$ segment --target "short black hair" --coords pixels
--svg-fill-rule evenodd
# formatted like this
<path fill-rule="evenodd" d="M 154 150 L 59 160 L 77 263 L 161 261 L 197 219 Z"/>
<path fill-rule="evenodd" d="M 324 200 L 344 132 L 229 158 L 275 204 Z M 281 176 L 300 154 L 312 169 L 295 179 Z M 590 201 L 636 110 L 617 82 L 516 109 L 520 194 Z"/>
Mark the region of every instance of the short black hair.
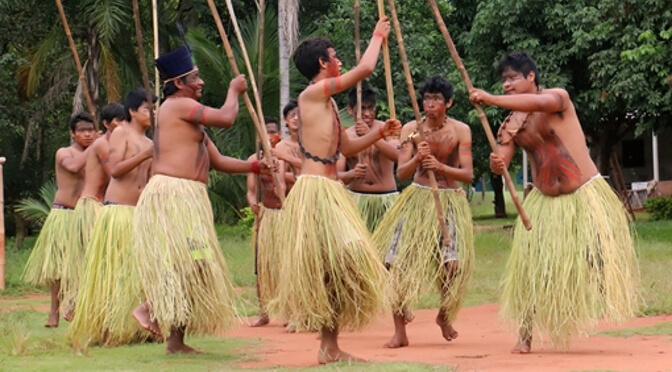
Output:
<path fill-rule="evenodd" d="M 451 83 L 443 77 L 439 75 L 437 75 L 427 78 L 420 88 L 419 92 L 420 94 L 420 98 L 421 103 L 425 93 L 440 93 L 443 95 L 445 102 L 448 102 L 452 97 L 453 99 L 454 89 Z"/>
<path fill-rule="evenodd" d="M 77 124 L 78 123 L 82 121 L 91 123 L 92 124 L 94 123 L 92 117 L 89 113 L 84 111 L 80 111 L 71 117 L 69 124 L 71 132 L 75 132 Z"/>
<path fill-rule="evenodd" d="M 519 72 L 525 77 L 527 77 L 531 71 L 535 73 L 535 85 L 539 86 L 539 73 L 535 62 L 526 52 L 512 52 L 504 55 L 500 61 L 497 68 L 497 72 L 500 77 L 503 74 L 505 70 L 510 69 L 514 71 Z"/>
<path fill-rule="evenodd" d="M 312 80 L 320 71 L 319 60 L 329 61 L 329 57 L 328 48 L 333 48 L 334 46 L 332 42 L 328 39 L 323 37 L 318 37 L 305 40 L 296 49 L 293 56 L 293 60 L 300 73 L 310 80 Z"/>
<path fill-rule="evenodd" d="M 124 106 L 120 104 L 115 102 L 116 103 L 110 103 L 106 105 L 101 109 L 100 118 L 100 125 L 103 126 L 105 121 L 110 122 L 116 119 L 125 120 L 125 113 Z"/>
<path fill-rule="evenodd" d="M 142 88 L 137 88 L 127 94 L 124 101 L 124 109 L 126 118 L 130 123 L 131 119 L 130 110 L 137 111 L 140 106 L 147 101 L 147 95 L 146 91 Z M 150 92 L 152 99 L 152 103 L 156 102 L 157 98 L 152 91 Z"/>
<path fill-rule="evenodd" d="M 362 93 L 361 98 L 362 102 L 371 102 L 375 104 L 378 97 L 369 84 L 362 82 Z M 356 85 L 349 90 L 348 95 L 348 100 L 349 100 L 348 104 L 351 108 L 355 108 L 357 101 L 357 89 Z"/>
<path fill-rule="evenodd" d="M 291 111 L 298 107 L 298 104 L 296 100 L 290 100 L 284 107 L 282 112 L 283 116 L 283 118 L 287 118 L 288 115 L 290 111 Z"/>
<path fill-rule="evenodd" d="M 281 128 L 280 127 L 279 121 L 273 117 L 265 116 L 264 119 L 265 124 L 267 124 L 271 123 L 275 124 L 279 132 Z"/>
<path fill-rule="evenodd" d="M 175 84 L 175 80 L 171 80 L 164 83 L 162 88 L 162 92 L 163 96 L 164 99 L 172 95 L 178 91 L 179 90 Z M 177 79 L 181 80 L 181 81 L 186 84 L 187 80 L 186 81 L 186 76 L 184 76 Z"/>

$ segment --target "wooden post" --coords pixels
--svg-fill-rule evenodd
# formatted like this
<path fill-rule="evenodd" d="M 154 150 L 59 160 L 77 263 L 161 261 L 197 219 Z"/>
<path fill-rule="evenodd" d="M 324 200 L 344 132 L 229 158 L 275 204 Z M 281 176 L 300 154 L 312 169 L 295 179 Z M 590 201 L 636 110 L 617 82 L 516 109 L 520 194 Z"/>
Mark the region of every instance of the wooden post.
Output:
<path fill-rule="evenodd" d="M 139 60 L 143 84 L 145 90 L 147 103 L 148 107 L 149 107 L 150 123 L 154 123 L 154 103 L 152 99 L 152 94 L 150 89 L 147 65 L 146 64 L 142 33 L 140 16 L 139 11 L 138 0 L 132 0 L 137 43 Z"/>
<path fill-rule="evenodd" d="M 6 157 L 0 157 L 0 290 L 5 290 L 5 242 L 6 244 L 5 237 L 4 210 L 4 193 L 3 170 L 3 166 L 6 160 Z"/>

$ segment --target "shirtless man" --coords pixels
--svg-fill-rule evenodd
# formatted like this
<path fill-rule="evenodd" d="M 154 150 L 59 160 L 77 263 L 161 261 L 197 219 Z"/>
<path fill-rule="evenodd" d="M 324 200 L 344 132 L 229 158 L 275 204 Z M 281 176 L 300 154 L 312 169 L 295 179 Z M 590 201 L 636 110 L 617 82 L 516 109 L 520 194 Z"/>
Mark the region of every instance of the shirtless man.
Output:
<path fill-rule="evenodd" d="M 110 103 L 102 108 L 100 113 L 102 126 L 106 128 L 106 133 L 94 141 L 88 155 L 85 168 L 85 182 L 82 196 L 95 197 L 98 201 L 102 202 L 108 184 L 110 179 L 109 158 L 109 141 L 112 134 L 115 129 L 125 123 L 124 107 L 118 103 Z"/>
<path fill-rule="evenodd" d="M 246 91 L 246 81 L 242 74 L 230 82 L 226 100 L 221 108 L 207 107 L 199 103 L 204 85 L 186 45 L 157 59 L 156 64 L 163 81 L 164 100 L 158 115 L 158 124 L 154 134 L 153 175 L 139 199 L 134 218 L 134 244 L 142 285 L 149 300 L 133 313 L 143 327 L 155 333 L 168 334 L 166 353 L 197 353 L 198 351 L 184 344 L 185 332 L 216 334 L 232 323 L 234 316 L 232 283 L 216 235 L 212 210 L 207 194 L 208 175 L 211 169 L 231 173 L 242 173 L 268 171 L 269 166 L 265 161 L 251 162 L 222 156 L 205 132 L 205 126 L 224 128 L 232 126 L 238 112 L 238 95 Z"/>
<path fill-rule="evenodd" d="M 258 320 L 250 326 L 255 327 L 266 326 L 270 321 L 263 305 L 274 296 L 276 291 L 277 272 L 278 268 L 276 254 L 278 254 L 277 239 L 278 230 L 282 225 L 282 204 L 276 193 L 273 177 L 269 175 L 256 175 L 252 173 L 247 173 L 247 200 L 257 221 L 255 225 L 255 275 L 257 275 L 257 294 L 259 303 L 260 313 Z M 270 118 L 265 118 L 266 128 L 271 145 L 274 149 L 280 141 L 280 129 L 277 120 Z M 257 154 L 252 154 L 247 161 L 256 161 L 261 160 Z M 285 173 L 285 163 L 280 161 L 280 175 Z M 261 194 L 263 209 L 258 202 L 258 190 Z M 281 187 L 284 187 L 283 181 L 281 178 Z"/>
<path fill-rule="evenodd" d="M 285 166 L 286 170 L 285 175 L 286 193 L 289 193 L 297 178 L 301 173 L 301 168 L 302 156 L 299 148 L 298 135 L 298 106 L 296 101 L 292 100 L 283 108 L 283 118 L 289 130 L 290 136 L 283 139 L 278 144 L 272 151 L 274 156 L 285 162 Z"/>
<path fill-rule="evenodd" d="M 396 348 L 408 346 L 409 342 L 406 333 L 406 307 L 412 307 L 421 292 L 438 281 L 442 300 L 435 320 L 447 342 L 459 336 L 452 325 L 461 306 L 470 275 L 473 256 L 473 235 L 470 208 L 458 182 L 470 183 L 473 176 L 471 145 L 471 132 L 469 126 L 446 115 L 447 110 L 453 105 L 453 86 L 441 76 L 432 76 L 424 82 L 420 90 L 425 115 L 423 122 L 424 142 L 418 139 L 418 124 L 415 120 L 408 123 L 402 128 L 397 178 L 402 181 L 413 176 L 413 183 L 405 189 L 383 219 L 374 235 L 374 241 L 381 251 L 389 249 L 385 260 L 390 269 L 394 291 L 393 314 L 395 333 L 385 347 Z M 439 196 L 450 239 L 444 239 L 441 225 L 437 220 L 437 212 L 428 174 L 429 169 L 433 171 L 437 182 Z"/>
<path fill-rule="evenodd" d="M 534 188 L 528 195 L 523 204 L 533 228 L 528 232 L 518 219 L 514 232 L 513 245 L 507 266 L 502 294 L 504 315 L 518 320 L 519 341 L 511 352 L 525 354 L 531 352 L 532 326 L 549 333 L 552 345 L 566 347 L 572 334 L 587 334 L 602 316 L 621 322 L 633 316 L 638 308 L 637 290 L 638 280 L 637 261 L 625 211 L 619 199 L 600 175 L 590 156 L 577 114 L 567 91 L 561 88 L 542 89 L 539 85 L 539 76 L 535 62 L 526 53 L 509 53 L 502 58 L 498 67 L 505 95 L 492 95 L 480 89 L 470 91 L 470 101 L 513 110 L 499 129 L 497 152 L 490 155 L 490 167 L 493 172 L 501 175 L 511 160 L 518 145 L 528 153 L 532 170 Z"/>
<path fill-rule="evenodd" d="M 373 233 L 378 224 L 398 195 L 394 171 L 394 166 L 398 157 L 397 149 L 399 142 L 397 138 L 382 138 L 358 154 L 347 158 L 341 157 L 338 162 L 339 177 L 348 187 L 360 208 L 360 211 L 369 231 Z M 362 121 L 346 130 L 347 135 L 352 139 L 366 134 L 370 131 L 375 131 L 382 127 L 385 123 L 376 119 L 376 94 L 368 85 L 362 84 L 362 107 L 361 111 Z M 356 86 L 349 91 L 349 103 L 347 108 L 350 115 L 356 119 L 356 111 L 357 97 Z M 349 169 L 346 171 L 346 162 Z"/>
<path fill-rule="evenodd" d="M 68 243 L 70 239 L 69 233 L 73 222 L 73 210 L 81 194 L 84 182 L 84 167 L 89 153 L 88 149 L 95 139 L 95 132 L 92 118 L 88 113 L 80 112 L 72 117 L 70 121 L 70 135 L 74 141 L 70 146 L 61 148 L 55 154 L 55 173 L 57 185 L 57 189 L 51 211 L 47 218 L 29 258 L 24 273 L 24 278 L 27 282 L 39 285 L 51 285 L 51 304 L 49 316 L 45 327 L 57 327 L 59 320 L 60 292 L 60 280 L 62 273 L 62 257 L 65 250 L 69 249 Z"/>
<path fill-rule="evenodd" d="M 285 202 L 284 213 L 295 221 L 284 228 L 280 239 L 283 251 L 277 297 L 269 305 L 269 311 L 276 312 L 299 330 L 320 330 L 321 342 L 318 358 L 320 364 L 341 361 L 356 361 L 360 359 L 342 351 L 338 344 L 339 327 L 359 328 L 369 322 L 385 303 L 384 289 L 386 272 L 369 241 L 368 233 L 353 201 L 337 178 L 336 162 L 340 153 L 348 157 L 369 146 L 381 138 L 398 135 L 400 123 L 392 119 L 378 129 L 358 138 L 350 138 L 341 127 L 337 108 L 331 96 L 346 90 L 371 74 L 375 67 L 383 39 L 389 34 L 390 26 L 387 19 L 381 19 L 377 24 L 368 47 L 359 64 L 340 77 L 340 62 L 330 41 L 324 38 L 309 39 L 303 42 L 294 53 L 294 61 L 298 70 L 312 82 L 299 96 L 299 145 L 303 156 L 301 174 Z"/>
<path fill-rule="evenodd" d="M 133 264 L 131 235 L 134 207 L 149 178 L 151 161 L 153 150 L 152 141 L 144 135 L 151 124 L 145 89 L 136 89 L 128 94 L 121 109 L 122 117 L 129 123 L 115 129 L 109 140 L 109 144 L 105 141 L 105 157 L 101 160 L 105 173 L 110 172 L 112 176 L 104 196 L 104 205 L 97 217 L 87 249 L 81 287 L 76 305 L 74 318 L 68 330 L 68 336 L 76 348 L 89 344 L 104 343 L 108 345 L 126 344 L 142 338 L 141 327 L 131 328 L 135 323 L 129 323 L 129 318 L 133 309 L 142 301 L 137 285 L 137 276 L 131 266 Z"/>

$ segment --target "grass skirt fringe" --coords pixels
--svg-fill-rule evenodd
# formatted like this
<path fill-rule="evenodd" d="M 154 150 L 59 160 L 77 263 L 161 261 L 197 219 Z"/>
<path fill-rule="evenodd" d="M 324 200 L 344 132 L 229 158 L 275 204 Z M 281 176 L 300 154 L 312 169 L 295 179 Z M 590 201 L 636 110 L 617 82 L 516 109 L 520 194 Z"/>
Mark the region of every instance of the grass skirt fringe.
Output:
<path fill-rule="evenodd" d="M 584 335 L 595 327 L 598 319 L 604 317 L 620 323 L 634 316 L 639 304 L 638 286 L 639 278 L 638 264 L 626 213 L 621 202 L 604 179 L 598 177 L 571 194 L 555 197 L 549 197 L 534 189 L 523 203 L 533 227 L 532 231 L 526 231 L 519 219 L 516 224 L 511 252 L 503 284 L 502 312 L 505 317 L 517 319 L 519 327 L 536 327 L 539 333 L 548 333 L 552 344 L 557 347 L 567 347 L 572 335 Z"/>
<path fill-rule="evenodd" d="M 75 206 L 73 223 L 71 227 L 71 234 L 70 245 L 65 252 L 61 285 L 61 291 L 63 295 L 62 306 L 65 312 L 70 312 L 75 306 L 75 302 L 79 288 L 80 282 L 80 278 L 84 270 L 86 251 L 98 213 L 102 207 L 102 203 L 96 199 L 91 197 L 81 197 Z"/>
<path fill-rule="evenodd" d="M 87 249 L 86 260 L 86 267 L 77 299 L 74 319 L 68 329 L 68 336 L 76 349 L 83 349 L 89 344 L 104 344 L 109 347 L 146 340 L 149 334 L 143 330 L 132 316 L 133 309 L 144 301 L 139 283 L 132 252 L 132 224 L 135 207 L 122 205 L 108 205 L 103 207 L 98 217 Z"/>
<path fill-rule="evenodd" d="M 401 315 L 404 307 L 413 308 L 421 294 L 425 293 L 435 282 L 443 293 L 441 307 L 448 322 L 453 323 L 462 304 L 471 274 L 474 257 L 473 229 L 470 209 L 466 198 L 461 190 L 440 189 L 439 194 L 448 229 L 451 233 L 451 245 L 455 244 L 458 252 L 457 268 L 448 281 L 448 272 L 444 263 L 445 249 L 442 239 L 441 227 L 437 220 L 437 214 L 431 189 L 427 187 L 412 184 L 405 189 L 381 222 L 373 237 L 374 242 L 390 267 L 393 291 L 392 307 L 394 312 Z"/>
<path fill-rule="evenodd" d="M 144 292 L 151 305 L 153 319 L 157 320 L 163 335 L 168 336 L 172 327 L 185 327 L 188 334 L 217 334 L 232 325 L 236 313 L 233 304 L 234 294 L 229 272 L 220 248 L 215 229 L 213 215 L 205 183 L 161 175 L 155 175 L 149 181 L 138 202 L 133 223 L 134 254 Z"/>
<path fill-rule="evenodd" d="M 278 246 L 280 233 L 283 228 L 283 211 L 279 209 L 263 208 L 261 218 L 259 225 L 257 251 L 257 279 L 260 289 L 262 303 L 267 303 L 275 297 L 277 293 L 277 285 L 279 273 L 279 264 L 281 260 L 281 251 Z"/>
<path fill-rule="evenodd" d="M 385 215 L 387 211 L 393 204 L 400 194 L 395 192 L 384 194 L 367 194 L 350 191 L 350 192 L 359 208 L 368 230 L 373 233 Z"/>
<path fill-rule="evenodd" d="M 291 223 L 286 224 L 281 233 L 280 245 L 282 253 L 277 297 L 268 304 L 267 310 L 272 314 L 287 320 L 299 330 L 342 329 L 360 329 L 370 322 L 386 306 L 388 293 L 386 286 L 388 279 L 387 273 L 370 242 L 370 238 L 354 202 L 342 183 L 324 177 L 303 175 L 299 177 L 285 201 L 284 212 L 286 219 L 291 216 Z"/>
<path fill-rule="evenodd" d="M 61 278 L 63 267 L 63 257 L 66 250 L 68 249 L 69 235 L 73 221 L 74 211 L 69 209 L 53 208 L 50 212 L 46 219 L 29 257 L 23 272 L 23 280 L 34 285 L 48 285 Z"/>

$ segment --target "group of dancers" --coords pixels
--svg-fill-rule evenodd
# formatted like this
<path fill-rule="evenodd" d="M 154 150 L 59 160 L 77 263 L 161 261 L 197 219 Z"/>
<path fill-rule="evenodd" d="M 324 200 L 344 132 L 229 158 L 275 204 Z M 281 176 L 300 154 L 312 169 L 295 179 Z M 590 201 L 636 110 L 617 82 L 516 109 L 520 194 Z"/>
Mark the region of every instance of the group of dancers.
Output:
<path fill-rule="evenodd" d="M 424 113 L 421 123 L 376 119 L 376 94 L 364 83 L 361 94 L 361 119 L 356 115 L 357 93 L 353 88 L 374 72 L 382 43 L 391 30 L 385 17 L 378 22 L 359 64 L 344 74 L 332 42 L 322 37 L 303 41 L 293 54 L 294 64 L 311 83 L 282 112 L 291 136 L 281 139 L 279 122 L 268 118 L 265 125 L 273 146 L 270 156 L 260 151 L 244 161 L 221 155 L 204 130 L 205 126 L 229 128 L 238 114 L 238 96 L 248 88 L 243 74 L 232 80 L 222 108 L 200 105 L 203 83 L 186 45 L 155 60 L 163 82 L 163 101 L 152 141 L 146 137 L 151 105 L 144 90 L 135 90 L 126 97 L 124 105 L 110 104 L 101 110 L 101 120 L 108 133 L 96 139 L 90 116 L 81 113 L 72 118 L 70 128 L 74 143 L 56 152 L 57 195 L 26 267 L 25 278 L 32 283 L 51 285 L 52 303 L 47 326 L 58 326 L 59 308 L 71 322 L 68 333 L 73 343 L 115 345 L 150 339 L 166 339 L 166 353 L 198 353 L 183 342 L 185 334 L 219 334 L 232 324 L 236 315 L 232 282 L 218 242 L 206 187 L 210 170 L 232 173 L 247 173 L 248 201 L 256 216 L 255 257 L 260 315 L 254 326 L 267 325 L 270 315 L 283 320 L 294 331 L 320 331 L 319 363 L 361 360 L 343 351 L 337 342 L 340 329 L 360 330 L 383 311 L 392 311 L 395 331 L 385 348 L 409 346 L 406 329 L 420 294 L 436 283 L 442 296 L 436 322 L 448 342 L 459 336 L 453 325 L 467 290 L 475 255 L 471 212 L 459 182 L 470 183 L 473 177 L 470 127 L 446 115 L 453 102 L 453 86 L 438 75 L 424 81 L 419 93 Z M 519 339 L 513 353 L 530 353 L 534 327 L 556 346 L 567 347 L 572 336 L 588 333 L 602 316 L 619 322 L 634 316 L 638 308 L 638 266 L 627 218 L 621 203 L 590 159 L 584 136 L 573 105 L 565 89 L 540 89 L 537 66 L 525 52 L 504 55 L 498 67 L 505 95 L 492 95 L 476 88 L 469 92 L 470 101 L 512 110 L 498 132 L 498 148 L 490 157 L 491 171 L 501 174 L 512 159 L 516 146 L 524 148 L 531 160 L 534 188 L 523 203 L 534 228 L 528 232 L 518 220 L 502 289 L 502 313 L 517 322 Z M 353 128 L 343 129 L 333 95 L 350 90 L 348 112 L 358 118 Z M 444 221 L 439 220 L 429 176 L 435 178 Z M 413 180 L 399 195 L 395 179 Z"/>

